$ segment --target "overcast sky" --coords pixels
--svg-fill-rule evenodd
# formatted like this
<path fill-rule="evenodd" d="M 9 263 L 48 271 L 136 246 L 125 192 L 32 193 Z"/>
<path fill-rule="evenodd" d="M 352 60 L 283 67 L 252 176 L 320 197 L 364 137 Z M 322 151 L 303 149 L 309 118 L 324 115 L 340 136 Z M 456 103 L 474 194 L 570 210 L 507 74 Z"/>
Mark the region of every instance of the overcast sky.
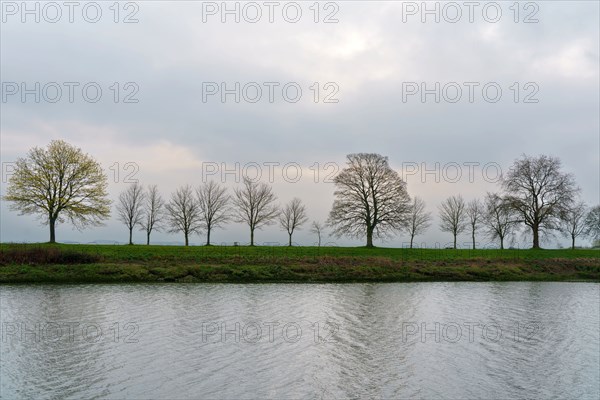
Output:
<path fill-rule="evenodd" d="M 128 186 L 127 179 L 137 179 L 143 184 L 157 184 L 165 199 L 180 184 L 197 185 L 208 179 L 222 181 L 232 189 L 244 171 L 254 178 L 259 164 L 264 183 L 272 172 L 273 187 L 282 204 L 297 196 L 306 203 L 310 219 L 324 222 L 333 202 L 334 185 L 327 178 L 343 167 L 346 153 L 375 152 L 388 156 L 391 166 L 404 174 L 410 196 L 422 196 L 435 216 L 430 230 L 416 241 L 431 245 L 451 242 L 451 235 L 439 232 L 437 206 L 447 195 L 462 194 L 466 201 L 497 189 L 498 169 L 506 170 L 520 154 L 559 156 L 566 171 L 574 174 L 587 204 L 600 203 L 599 50 L 599 3 L 595 1 L 539 1 L 511 8 L 513 2 L 482 2 L 470 9 L 462 3 L 428 3 L 429 10 L 439 9 L 439 16 L 423 13 L 421 3 L 358 1 L 278 3 L 271 8 L 263 3 L 226 3 L 229 10 L 239 9 L 239 15 L 223 13 L 222 2 L 152 1 L 121 3 L 117 14 L 112 2 L 79 2 L 72 10 L 59 3 L 28 2 L 31 13 L 24 12 L 21 2 L 2 2 L 1 38 L 1 150 L 3 195 L 12 163 L 34 146 L 45 146 L 53 139 L 63 139 L 95 157 L 109 174 L 111 199 Z M 18 216 L 1 201 L 0 241 L 48 241 L 48 231 L 32 216 Z M 105 226 L 79 232 L 67 224 L 58 226 L 57 241 L 127 240 L 127 231 L 112 214 Z M 215 243 L 249 242 L 248 227 L 233 223 L 211 234 Z M 285 235 L 276 224 L 256 233 L 257 243 L 287 241 Z M 294 242 L 309 245 L 316 241 L 306 227 L 295 235 Z M 183 241 L 182 235 L 161 233 L 153 235 L 155 241 Z M 408 237 L 404 234 L 376 245 L 400 247 Z M 364 242 L 329 237 L 326 242 L 357 245 Z M 565 240 L 557 236 L 545 244 L 552 247 Z M 144 233 L 136 232 L 133 241 L 144 242 Z M 203 243 L 204 235 L 192 237 L 192 243 Z M 470 241 L 466 233 L 459 242 Z"/>

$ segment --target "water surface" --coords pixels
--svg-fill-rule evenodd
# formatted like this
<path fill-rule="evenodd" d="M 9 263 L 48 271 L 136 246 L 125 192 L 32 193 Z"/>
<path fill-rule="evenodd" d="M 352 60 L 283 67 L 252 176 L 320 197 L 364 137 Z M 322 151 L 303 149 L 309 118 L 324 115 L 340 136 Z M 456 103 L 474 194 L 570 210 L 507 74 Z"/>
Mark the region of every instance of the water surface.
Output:
<path fill-rule="evenodd" d="M 2 398 L 343 398 L 600 398 L 600 285 L 592 283 L 395 283 L 391 284 L 245 284 L 164 284 L 0 286 L 1 357 L 0 394 Z"/>

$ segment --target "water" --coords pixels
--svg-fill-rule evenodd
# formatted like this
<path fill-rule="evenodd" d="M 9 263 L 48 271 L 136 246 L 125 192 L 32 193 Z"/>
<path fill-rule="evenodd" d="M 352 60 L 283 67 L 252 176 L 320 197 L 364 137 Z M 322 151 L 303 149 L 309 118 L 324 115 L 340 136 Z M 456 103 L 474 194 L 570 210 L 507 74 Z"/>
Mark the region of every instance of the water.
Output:
<path fill-rule="evenodd" d="M 600 398 L 600 284 L 586 283 L 404 283 L 400 284 L 334 284 L 312 285 L 274 284 L 252 285 L 198 284 L 0 286 L 1 338 L 0 397 L 8 399 L 29 398 L 356 398 Z"/>

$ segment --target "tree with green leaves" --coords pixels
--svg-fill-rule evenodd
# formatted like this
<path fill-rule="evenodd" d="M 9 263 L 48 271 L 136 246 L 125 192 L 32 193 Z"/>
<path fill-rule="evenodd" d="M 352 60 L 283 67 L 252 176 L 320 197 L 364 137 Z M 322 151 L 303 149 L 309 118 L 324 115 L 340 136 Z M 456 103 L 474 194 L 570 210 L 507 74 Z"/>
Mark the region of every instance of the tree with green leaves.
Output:
<path fill-rule="evenodd" d="M 110 201 L 107 194 L 108 179 L 98 162 L 80 149 L 60 140 L 54 140 L 45 148 L 35 147 L 31 149 L 26 157 L 17 159 L 14 173 L 10 178 L 4 200 L 11 202 L 10 208 L 22 215 L 32 214 L 39 216 L 44 223 L 48 224 L 50 232 L 50 243 L 56 243 L 56 224 L 68 221 L 78 229 L 82 229 L 87 226 L 99 226 L 110 216 Z"/>

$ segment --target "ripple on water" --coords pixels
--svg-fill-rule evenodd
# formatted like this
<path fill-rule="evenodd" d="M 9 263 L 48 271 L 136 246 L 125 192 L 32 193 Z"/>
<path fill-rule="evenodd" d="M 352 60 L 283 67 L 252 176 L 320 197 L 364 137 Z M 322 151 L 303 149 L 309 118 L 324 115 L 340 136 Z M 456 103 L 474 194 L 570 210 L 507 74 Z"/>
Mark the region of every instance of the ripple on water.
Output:
<path fill-rule="evenodd" d="M 4 398 L 338 398 L 354 397 L 383 398 L 479 398 L 483 397 L 600 398 L 600 285 L 587 283 L 415 283 L 411 284 L 334 284 L 302 285 L 286 284 L 232 285 L 191 284 L 137 285 L 1 286 L 0 295 L 1 342 L 0 396 Z M 75 324 L 88 329 L 90 337 L 75 329 L 72 339 L 65 332 L 56 340 L 50 328 L 35 337 L 30 331 L 38 324 L 47 328 L 51 324 Z M 10 329 L 20 330 L 23 322 L 28 330 L 22 338 Z M 209 330 L 227 328 L 226 336 Z M 102 333 L 94 338 L 98 327 Z"/>

